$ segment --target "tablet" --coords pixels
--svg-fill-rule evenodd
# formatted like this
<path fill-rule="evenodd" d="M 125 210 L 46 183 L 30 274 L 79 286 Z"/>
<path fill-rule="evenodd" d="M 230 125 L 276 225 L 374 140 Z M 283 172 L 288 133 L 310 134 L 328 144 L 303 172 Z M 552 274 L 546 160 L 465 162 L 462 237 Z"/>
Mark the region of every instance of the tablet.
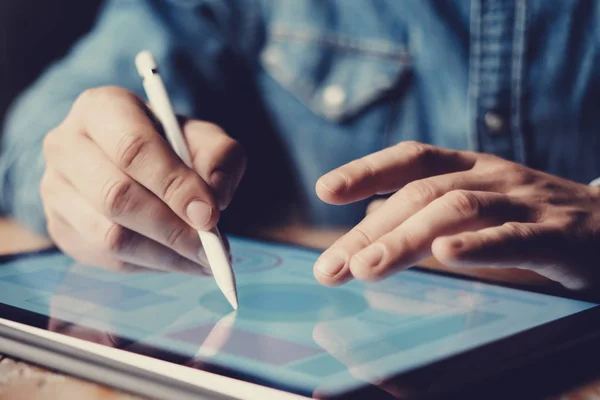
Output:
<path fill-rule="evenodd" d="M 239 293 L 239 310 L 234 313 L 210 276 L 193 276 L 175 273 L 146 272 L 126 273 L 83 266 L 55 251 L 6 258 L 0 267 L 0 351 L 31 361 L 148 396 L 169 398 L 218 397 L 294 398 L 309 397 L 334 398 L 360 392 L 391 397 L 403 392 L 403 386 L 425 381 L 423 377 L 444 378 L 446 385 L 456 384 L 461 369 L 469 368 L 468 379 L 540 353 L 596 333 L 597 304 L 512 288 L 412 268 L 378 283 L 350 282 L 336 289 L 318 285 L 311 270 L 320 253 L 307 249 L 234 237 L 230 240 Z"/>

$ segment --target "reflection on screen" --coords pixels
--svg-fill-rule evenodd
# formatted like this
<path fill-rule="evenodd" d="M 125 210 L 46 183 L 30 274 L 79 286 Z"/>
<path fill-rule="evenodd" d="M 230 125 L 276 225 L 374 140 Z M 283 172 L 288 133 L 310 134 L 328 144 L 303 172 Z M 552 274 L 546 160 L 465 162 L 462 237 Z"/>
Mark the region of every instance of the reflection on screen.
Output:
<path fill-rule="evenodd" d="M 459 352 L 594 306 L 594 304 L 521 291 L 409 270 L 382 282 L 367 285 L 354 281 L 340 288 L 326 288 L 317 284 L 312 274 L 312 266 L 318 255 L 312 251 L 233 238 L 231 244 L 238 284 L 240 309 L 234 313 L 211 277 L 193 277 L 172 273 L 121 274 L 100 269 L 74 265 L 67 257 L 60 255 L 27 258 L 5 265 L 0 270 L 0 302 L 46 315 L 168 351 L 189 359 L 188 365 L 200 365 L 207 362 L 257 377 L 262 381 L 310 393 L 317 388 L 322 392 L 347 390 L 365 381 L 376 381 Z"/>

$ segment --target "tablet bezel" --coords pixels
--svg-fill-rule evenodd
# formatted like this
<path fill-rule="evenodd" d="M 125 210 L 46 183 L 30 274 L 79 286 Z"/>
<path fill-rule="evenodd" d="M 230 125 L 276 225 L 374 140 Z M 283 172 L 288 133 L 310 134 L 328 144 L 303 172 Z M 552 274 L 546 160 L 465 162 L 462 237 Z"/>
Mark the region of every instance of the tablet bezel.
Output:
<path fill-rule="evenodd" d="M 217 387 L 212 391 L 197 385 L 187 383 L 173 377 L 167 378 L 155 371 L 134 368 L 108 355 L 102 355 L 103 351 L 91 353 L 83 347 L 73 345 L 78 341 L 125 354 L 132 358 L 149 357 L 128 351 L 88 342 L 50 331 L 25 321 L 33 319 L 48 320 L 47 316 L 0 303 L 0 352 L 69 374 L 101 383 L 134 393 L 155 398 L 193 398 L 208 396 L 215 398 L 232 398 L 220 397 L 225 393 Z M 443 358 L 431 364 L 399 374 L 389 379 L 389 383 L 399 382 L 404 391 L 412 393 L 415 397 L 445 394 L 458 390 L 463 386 L 532 360 L 600 337 L 600 305 L 590 309 L 517 333 L 494 342 Z M 494 285 L 571 298 L 578 298 L 574 294 L 557 287 L 523 286 L 420 267 L 413 267 L 425 273 L 449 276 L 461 279 L 488 283 Z M 195 372 L 216 376 L 237 382 L 245 386 L 264 389 L 260 395 L 264 396 L 289 394 L 297 399 L 309 395 L 295 388 L 278 389 L 236 378 L 240 373 L 214 373 L 192 369 Z M 55 247 L 41 250 L 0 256 L 0 264 L 22 258 L 55 254 L 59 252 Z M 366 382 L 364 387 L 332 397 L 361 398 L 366 395 L 372 398 L 382 391 Z M 457 365 L 466 362 L 476 365 L 466 379 L 464 375 L 456 375 Z M 156 358 L 158 362 L 188 370 L 192 368 Z M 149 379 L 159 383 L 160 389 L 141 384 Z M 8 307 L 20 316 L 6 319 Z M 285 243 L 266 243 L 313 250 L 317 250 Z M 73 366 L 86 364 L 93 364 L 94 368 L 78 368 Z M 117 381 L 109 371 L 120 370 Z M 513 354 L 504 349 L 518 349 Z M 65 340 L 57 340 L 55 335 L 62 336 Z M 431 390 L 433 380 L 436 391 Z M 445 382 L 439 380 L 443 375 Z"/>

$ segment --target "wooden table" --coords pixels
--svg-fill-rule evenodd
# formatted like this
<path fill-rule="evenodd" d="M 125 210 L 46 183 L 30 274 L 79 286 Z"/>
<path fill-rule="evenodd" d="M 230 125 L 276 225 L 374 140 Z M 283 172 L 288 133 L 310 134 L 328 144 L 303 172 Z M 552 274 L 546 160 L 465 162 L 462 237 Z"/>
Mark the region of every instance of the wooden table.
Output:
<path fill-rule="evenodd" d="M 122 400 L 140 399 L 139 397 L 128 394 L 93 383 L 51 372 L 44 369 L 11 359 L 0 355 L 0 400 L 9 399 L 66 399 L 97 400 L 101 399 Z M 0 219 L 0 254 L 4 254 L 39 249 L 49 246 L 49 242 L 9 220 Z M 316 232 L 298 227 L 266 231 L 263 236 L 273 239 L 290 242 L 289 238 L 296 238 L 293 242 L 310 247 L 321 248 L 330 244 L 339 236 L 341 232 Z M 566 400 L 600 400 L 600 362 L 598 362 L 594 378 L 588 378 L 578 383 L 576 388 L 550 396 L 549 399 Z M 546 280 L 533 273 L 513 270 L 482 270 L 469 270 L 469 274 L 480 276 L 490 279 L 534 285 L 548 284 Z M 434 260 L 430 260 L 425 264 L 431 268 L 449 270 Z"/>

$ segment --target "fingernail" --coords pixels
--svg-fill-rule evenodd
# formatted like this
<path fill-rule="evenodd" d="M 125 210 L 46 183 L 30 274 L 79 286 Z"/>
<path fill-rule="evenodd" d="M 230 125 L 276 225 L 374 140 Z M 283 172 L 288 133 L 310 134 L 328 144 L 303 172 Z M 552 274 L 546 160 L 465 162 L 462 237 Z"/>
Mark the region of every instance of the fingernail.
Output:
<path fill-rule="evenodd" d="M 204 229 L 210 220 L 212 215 L 212 208 L 204 201 L 197 200 L 192 202 L 188 205 L 186 213 L 193 225 L 197 229 Z"/>
<path fill-rule="evenodd" d="M 376 267 L 381 261 L 383 257 L 383 250 L 381 245 L 375 244 L 364 249 L 355 255 L 354 258 L 365 266 L 368 267 Z"/>
<path fill-rule="evenodd" d="M 339 273 L 345 265 L 346 261 L 340 254 L 333 253 L 333 254 L 322 255 L 316 262 L 316 269 L 326 276 L 333 277 Z"/>
<path fill-rule="evenodd" d="M 320 178 L 319 183 L 326 189 L 331 192 L 336 193 L 343 191 L 346 185 L 346 181 L 342 175 L 338 172 L 334 171 L 334 172 L 329 173 Z"/>

